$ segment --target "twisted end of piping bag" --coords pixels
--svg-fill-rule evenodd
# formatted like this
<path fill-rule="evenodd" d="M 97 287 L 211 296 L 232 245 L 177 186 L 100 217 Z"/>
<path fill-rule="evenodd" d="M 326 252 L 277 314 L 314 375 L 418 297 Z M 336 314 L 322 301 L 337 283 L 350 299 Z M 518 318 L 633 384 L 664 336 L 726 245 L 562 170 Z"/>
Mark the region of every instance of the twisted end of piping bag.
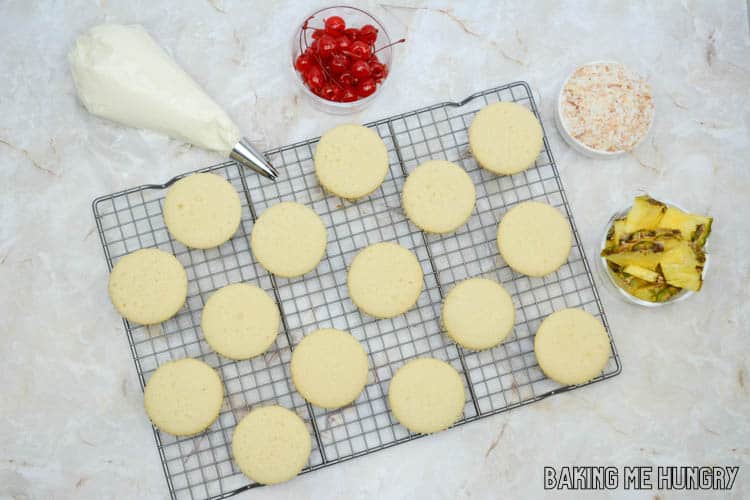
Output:
<path fill-rule="evenodd" d="M 263 176 L 269 179 L 274 180 L 278 177 L 279 173 L 262 154 L 255 149 L 247 138 L 242 137 L 238 143 L 234 146 L 230 153 L 229 157 L 238 163 L 253 170 Z"/>

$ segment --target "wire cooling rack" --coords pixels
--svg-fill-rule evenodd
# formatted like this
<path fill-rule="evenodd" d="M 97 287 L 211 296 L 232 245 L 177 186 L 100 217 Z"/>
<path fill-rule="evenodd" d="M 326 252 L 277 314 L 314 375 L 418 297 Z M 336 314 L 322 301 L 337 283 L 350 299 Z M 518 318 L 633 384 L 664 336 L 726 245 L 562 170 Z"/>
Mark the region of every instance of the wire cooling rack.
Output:
<path fill-rule="evenodd" d="M 383 138 L 389 152 L 390 170 L 380 189 L 355 204 L 324 193 L 315 178 L 312 157 L 318 138 L 267 151 L 266 155 L 282 174 L 273 183 L 231 161 L 203 169 L 225 177 L 242 196 L 242 221 L 236 236 L 220 247 L 207 250 L 188 249 L 170 237 L 161 214 L 166 190 L 178 177 L 162 185 L 146 185 L 97 198 L 92 207 L 109 269 L 122 256 L 139 248 L 156 247 L 173 253 L 189 273 L 188 302 L 174 318 L 149 328 L 123 321 L 142 388 L 159 364 L 188 356 L 203 360 L 219 371 L 225 386 L 225 397 L 219 418 L 207 431 L 195 437 L 179 438 L 154 430 L 155 439 L 172 499 L 225 498 L 258 485 L 245 477 L 231 460 L 231 436 L 236 423 L 255 405 L 278 404 L 294 410 L 304 419 L 313 437 L 313 449 L 305 473 L 417 438 L 397 423 L 386 405 L 388 384 L 395 371 L 412 357 L 433 356 L 449 362 L 464 376 L 467 398 L 464 414 L 458 425 L 524 405 L 579 386 L 561 386 L 547 379 L 538 367 L 533 350 L 533 334 L 546 315 L 566 307 L 581 307 L 599 318 L 609 328 L 547 140 L 533 168 L 512 176 L 498 176 L 481 169 L 468 152 L 468 128 L 476 111 L 495 101 L 515 101 L 539 114 L 528 84 L 519 81 L 475 94 L 460 102 L 443 103 L 367 124 Z M 309 332 L 326 326 L 347 330 L 366 346 L 371 361 L 367 386 L 355 402 L 341 410 L 325 410 L 308 405 L 292 388 L 289 366 L 292 348 Z M 200 331 L 200 313 L 209 295 L 224 285 L 244 281 L 254 283 L 274 296 L 282 312 L 282 330 L 274 346 L 264 355 L 245 361 L 233 361 L 213 353 Z M 396 241 L 415 252 L 424 270 L 425 286 L 416 306 L 400 317 L 377 320 L 359 312 L 346 293 L 346 270 L 358 250 L 379 241 Z M 300 278 L 284 279 L 269 274 L 253 260 L 248 239 L 256 217 L 271 205 L 284 200 L 295 200 L 314 208 L 328 228 L 327 253 L 316 270 Z M 496 228 L 502 215 L 513 205 L 528 200 L 542 200 L 556 207 L 569 218 L 575 236 L 568 263 L 544 278 L 531 278 L 514 272 L 504 263 L 496 248 Z M 408 221 L 401 208 L 400 195 L 406 175 L 427 159 L 445 159 L 462 165 L 476 184 L 477 205 L 467 224 L 451 235 L 427 235 Z M 459 280 L 482 275 L 499 281 L 510 291 L 517 311 L 513 334 L 497 348 L 479 352 L 466 351 L 449 340 L 440 328 L 441 299 Z M 612 355 L 605 370 L 589 384 L 620 374 L 620 360 L 610 333 Z"/>

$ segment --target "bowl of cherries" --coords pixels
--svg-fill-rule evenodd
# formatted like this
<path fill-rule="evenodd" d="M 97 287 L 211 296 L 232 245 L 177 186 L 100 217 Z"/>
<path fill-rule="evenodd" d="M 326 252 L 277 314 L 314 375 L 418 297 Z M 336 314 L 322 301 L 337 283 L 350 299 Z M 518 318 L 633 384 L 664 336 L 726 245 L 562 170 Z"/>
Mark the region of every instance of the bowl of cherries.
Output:
<path fill-rule="evenodd" d="M 346 114 L 362 110 L 379 94 L 390 72 L 393 56 L 393 46 L 405 40 L 392 42 L 382 23 L 364 10 L 347 6 L 336 6 L 319 10 L 308 16 L 297 30 L 292 46 L 292 66 L 303 91 L 317 108 L 333 114 Z"/>

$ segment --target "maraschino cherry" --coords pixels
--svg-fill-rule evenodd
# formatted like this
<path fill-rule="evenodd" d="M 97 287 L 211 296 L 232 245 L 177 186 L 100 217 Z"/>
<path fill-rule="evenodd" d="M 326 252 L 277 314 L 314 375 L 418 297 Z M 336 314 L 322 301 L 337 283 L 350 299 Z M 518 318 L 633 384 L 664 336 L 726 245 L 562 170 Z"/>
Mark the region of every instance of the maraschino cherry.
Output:
<path fill-rule="evenodd" d="M 365 59 L 372 53 L 373 49 L 371 45 L 360 40 L 357 40 L 352 43 L 350 50 L 352 57 L 359 59 Z"/>
<path fill-rule="evenodd" d="M 357 60 L 352 63 L 350 69 L 352 74 L 355 78 L 359 80 L 363 80 L 367 78 L 371 75 L 371 70 L 369 65 L 365 61 L 361 60 Z"/>
<path fill-rule="evenodd" d="M 356 91 L 359 96 L 364 98 L 369 96 L 373 94 L 376 89 L 376 82 L 372 79 L 366 79 L 360 83 L 357 87 Z"/>
<path fill-rule="evenodd" d="M 372 45 L 374 45 L 378 35 L 378 29 L 370 24 L 366 24 L 360 28 L 358 39 Z"/>
<path fill-rule="evenodd" d="M 324 20 L 325 30 L 329 35 L 334 36 L 342 35 L 346 28 L 345 21 L 339 16 L 332 16 Z"/>

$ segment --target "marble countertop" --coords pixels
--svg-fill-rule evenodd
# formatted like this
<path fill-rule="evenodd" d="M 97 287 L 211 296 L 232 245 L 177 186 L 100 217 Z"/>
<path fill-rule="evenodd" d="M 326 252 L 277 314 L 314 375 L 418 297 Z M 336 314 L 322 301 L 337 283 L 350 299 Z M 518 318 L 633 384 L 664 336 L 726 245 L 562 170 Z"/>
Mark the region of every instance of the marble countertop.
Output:
<path fill-rule="evenodd" d="M 180 2 L 115 0 L 51 2 L 7 1 L 0 4 L 0 325 L 0 499 L 101 498 L 162 499 L 168 494 L 122 325 L 106 296 L 107 273 L 89 204 L 95 196 L 146 183 L 162 182 L 177 174 L 221 161 L 219 157 L 154 133 L 125 129 L 88 115 L 76 99 L 65 56 L 76 34 L 102 21 L 142 23 L 236 120 L 247 135 L 265 149 L 311 137 L 344 120 L 363 122 L 450 99 L 510 81 L 525 80 L 532 85 L 589 260 L 609 216 L 641 189 L 714 217 L 711 269 L 703 290 L 689 301 L 655 311 L 629 305 L 599 287 L 623 363 L 623 373 L 614 379 L 304 476 L 279 486 L 254 490 L 238 498 L 512 498 L 541 497 L 543 465 L 742 465 L 731 498 L 750 497 L 750 235 L 746 218 L 750 210 L 750 36 L 745 1 L 589 2 L 354 2 L 385 16 L 393 30 L 406 36 L 388 86 L 375 105 L 348 119 L 316 112 L 303 98 L 287 68 L 291 27 L 322 2 L 234 2 L 219 0 Z M 581 62 L 618 59 L 646 74 L 652 86 L 657 113 L 650 139 L 630 155 L 609 162 L 584 158 L 567 147 L 553 126 L 553 98 L 565 75 Z M 609 497 L 685 498 L 684 492 L 608 492 Z"/>

